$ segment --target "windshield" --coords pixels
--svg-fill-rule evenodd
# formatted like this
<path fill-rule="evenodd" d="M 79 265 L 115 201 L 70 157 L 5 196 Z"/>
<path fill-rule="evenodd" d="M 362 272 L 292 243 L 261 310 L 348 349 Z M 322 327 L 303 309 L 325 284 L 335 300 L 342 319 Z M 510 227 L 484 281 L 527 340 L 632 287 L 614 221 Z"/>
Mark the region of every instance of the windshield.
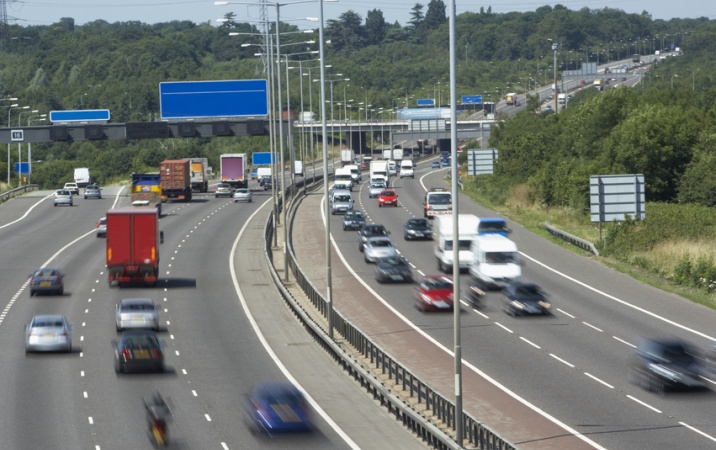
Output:
<path fill-rule="evenodd" d="M 413 220 L 409 221 L 407 225 L 409 229 L 423 229 L 429 227 L 428 223 L 426 219 L 415 219 L 417 220 Z"/>
<path fill-rule="evenodd" d="M 470 250 L 472 241 L 470 240 L 460 240 L 459 243 L 459 250 Z M 453 241 L 451 240 L 446 240 L 445 243 L 445 249 L 446 251 L 454 249 L 453 248 Z"/>
<path fill-rule="evenodd" d="M 440 278 L 432 278 L 424 279 L 421 284 L 423 288 L 428 290 L 447 289 L 451 289 L 453 284 L 449 278 L 442 277 Z"/>
<path fill-rule="evenodd" d="M 377 240 L 369 241 L 371 247 L 376 247 L 385 248 L 392 247 L 392 245 L 390 241 L 385 239 L 379 239 L 381 240 Z"/>
<path fill-rule="evenodd" d="M 346 218 L 362 218 L 362 213 L 359 211 L 347 211 L 345 215 Z"/>
<path fill-rule="evenodd" d="M 517 263 L 517 256 L 515 252 L 487 252 L 486 255 L 486 262 L 493 264 L 502 264 Z"/>
<path fill-rule="evenodd" d="M 351 201 L 351 197 L 346 195 L 336 195 L 334 201 L 337 202 L 349 202 Z"/>
<path fill-rule="evenodd" d="M 433 193 L 428 195 L 428 203 L 438 205 L 447 205 L 451 204 L 451 193 Z"/>
<path fill-rule="evenodd" d="M 506 224 L 503 222 L 480 222 L 478 229 L 478 233 L 502 233 L 507 231 Z"/>

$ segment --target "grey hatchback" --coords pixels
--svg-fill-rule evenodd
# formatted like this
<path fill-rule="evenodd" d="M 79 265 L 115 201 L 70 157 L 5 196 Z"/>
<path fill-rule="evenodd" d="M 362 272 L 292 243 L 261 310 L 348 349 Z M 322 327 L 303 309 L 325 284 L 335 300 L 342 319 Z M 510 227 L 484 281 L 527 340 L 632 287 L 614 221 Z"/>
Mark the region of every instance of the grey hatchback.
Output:
<path fill-rule="evenodd" d="M 92 198 L 101 199 L 102 197 L 101 192 L 101 188 L 97 185 L 87 185 L 89 186 L 85 187 L 84 194 L 84 199 Z"/>

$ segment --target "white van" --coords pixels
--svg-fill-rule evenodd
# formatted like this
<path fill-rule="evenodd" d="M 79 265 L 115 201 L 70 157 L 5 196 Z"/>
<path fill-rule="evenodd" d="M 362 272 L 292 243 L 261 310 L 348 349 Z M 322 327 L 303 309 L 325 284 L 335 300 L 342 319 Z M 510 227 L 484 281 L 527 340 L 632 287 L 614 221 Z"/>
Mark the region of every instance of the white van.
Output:
<path fill-rule="evenodd" d="M 301 161 L 294 161 L 294 174 L 297 176 L 304 176 L 303 162 Z"/>
<path fill-rule="evenodd" d="M 434 247 L 434 253 L 437 261 L 437 265 L 439 269 L 446 273 L 452 273 L 454 263 L 453 254 L 454 242 L 453 233 L 454 215 L 443 215 L 436 217 Z M 471 250 L 473 238 L 477 237 L 477 232 L 479 220 L 477 216 L 469 214 L 458 214 L 458 221 L 459 234 L 458 245 L 458 262 L 460 270 L 466 270 L 470 268 L 474 259 Z"/>
<path fill-rule="evenodd" d="M 257 168 L 257 177 L 258 179 L 267 178 L 271 178 L 272 173 L 272 169 L 269 167 L 259 167 L 261 168 Z"/>
<path fill-rule="evenodd" d="M 479 235 L 473 239 L 471 247 L 473 262 L 470 268 L 470 274 L 488 288 L 503 288 L 513 281 L 519 280 L 521 276 L 521 265 L 519 261 L 518 250 L 516 244 L 506 237 L 496 234 Z"/>
<path fill-rule="evenodd" d="M 406 159 L 401 161 L 400 170 L 400 177 L 401 179 L 405 177 L 415 178 L 414 177 L 414 172 L 413 161 L 408 159 Z"/>
<path fill-rule="evenodd" d="M 90 184 L 91 179 L 88 168 L 74 168 L 74 180 L 76 184 L 77 182 L 78 187 L 83 188 Z"/>
<path fill-rule="evenodd" d="M 350 169 L 346 167 L 336 168 L 335 170 L 334 183 L 336 188 L 345 189 L 351 191 L 353 187 L 352 174 Z"/>
<path fill-rule="evenodd" d="M 344 213 L 348 210 L 353 210 L 353 201 L 352 196 L 350 191 L 342 189 L 335 189 L 331 194 L 330 198 L 330 202 L 331 214 L 334 215 L 338 213 Z"/>
<path fill-rule="evenodd" d="M 354 164 L 343 166 L 346 168 L 350 170 L 351 172 L 352 182 L 353 180 L 354 184 L 358 184 L 362 179 L 362 174 L 358 165 Z"/>

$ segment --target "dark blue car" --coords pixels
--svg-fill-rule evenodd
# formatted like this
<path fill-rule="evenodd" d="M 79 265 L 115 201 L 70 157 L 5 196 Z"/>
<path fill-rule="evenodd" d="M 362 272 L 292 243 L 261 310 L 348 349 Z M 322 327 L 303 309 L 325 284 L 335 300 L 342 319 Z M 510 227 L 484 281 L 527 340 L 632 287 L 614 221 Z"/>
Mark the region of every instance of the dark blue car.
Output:
<path fill-rule="evenodd" d="M 343 230 L 360 230 L 366 222 L 365 218 L 362 211 L 356 210 L 347 210 L 343 218 Z"/>
<path fill-rule="evenodd" d="M 256 385 L 247 400 L 247 412 L 252 432 L 264 433 L 270 435 L 285 433 L 305 432 L 313 430 L 313 423 L 309 406 L 303 394 L 293 385 L 287 382 L 263 382 Z"/>
<path fill-rule="evenodd" d="M 450 159 L 443 159 L 442 162 L 442 166 L 445 167 L 449 167 L 450 165 Z"/>

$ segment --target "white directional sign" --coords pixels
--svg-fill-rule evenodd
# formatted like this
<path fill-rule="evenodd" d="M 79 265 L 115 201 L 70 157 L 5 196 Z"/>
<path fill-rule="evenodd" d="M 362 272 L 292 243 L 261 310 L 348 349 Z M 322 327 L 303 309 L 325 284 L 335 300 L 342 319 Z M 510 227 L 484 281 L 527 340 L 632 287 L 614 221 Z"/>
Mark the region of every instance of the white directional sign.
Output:
<path fill-rule="evenodd" d="M 16 142 L 23 142 L 24 140 L 24 130 L 20 129 L 22 130 L 11 130 L 11 141 Z"/>

